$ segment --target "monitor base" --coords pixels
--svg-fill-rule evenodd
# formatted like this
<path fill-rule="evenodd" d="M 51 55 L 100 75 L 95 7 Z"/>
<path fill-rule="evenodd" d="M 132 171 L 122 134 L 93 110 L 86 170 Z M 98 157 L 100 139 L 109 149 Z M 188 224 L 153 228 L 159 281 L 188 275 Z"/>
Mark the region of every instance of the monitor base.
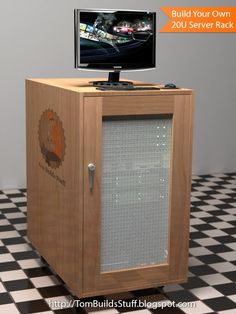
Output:
<path fill-rule="evenodd" d="M 98 87 L 104 87 L 121 86 L 133 86 L 133 83 L 129 81 L 120 81 L 120 71 L 115 71 L 113 72 L 109 72 L 108 80 L 106 81 L 95 81 L 91 82 L 93 86 Z"/>
<path fill-rule="evenodd" d="M 93 81 L 92 84 L 94 87 L 106 87 L 119 86 L 123 87 L 121 86 L 133 86 L 133 83 L 129 81 L 121 81 L 117 82 L 101 81 Z"/>

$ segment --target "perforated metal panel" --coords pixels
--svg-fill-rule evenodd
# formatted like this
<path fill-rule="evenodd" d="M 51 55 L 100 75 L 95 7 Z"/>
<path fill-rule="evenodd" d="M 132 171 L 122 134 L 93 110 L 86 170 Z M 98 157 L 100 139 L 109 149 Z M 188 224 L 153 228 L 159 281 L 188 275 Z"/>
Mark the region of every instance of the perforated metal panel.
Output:
<path fill-rule="evenodd" d="M 103 120 L 102 166 L 101 213 L 101 271 L 103 272 L 127 268 L 131 268 L 162 263 L 167 260 L 168 238 L 169 178 L 170 168 L 171 138 L 172 118 L 158 118 L 152 119 Z"/>

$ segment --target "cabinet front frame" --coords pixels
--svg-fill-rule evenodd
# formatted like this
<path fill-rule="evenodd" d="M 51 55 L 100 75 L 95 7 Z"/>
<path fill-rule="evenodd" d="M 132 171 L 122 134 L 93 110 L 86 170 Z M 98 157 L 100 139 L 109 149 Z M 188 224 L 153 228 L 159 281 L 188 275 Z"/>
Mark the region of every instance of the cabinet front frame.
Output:
<path fill-rule="evenodd" d="M 186 281 L 187 275 L 189 231 L 189 216 L 191 181 L 192 121 L 192 99 L 191 95 L 155 95 L 91 97 L 84 97 L 84 202 L 83 225 L 84 236 L 83 241 L 83 296 L 91 296 L 109 293 L 152 287 L 169 283 Z M 102 119 L 109 116 L 152 115 L 162 115 L 167 114 L 172 115 L 172 146 L 170 175 L 169 224 L 169 250 L 168 263 L 100 273 L 100 209 L 101 197 L 100 193 L 101 183 L 101 165 Z M 91 193 L 89 186 L 89 176 L 87 167 L 90 162 L 96 164 L 94 188 Z"/>

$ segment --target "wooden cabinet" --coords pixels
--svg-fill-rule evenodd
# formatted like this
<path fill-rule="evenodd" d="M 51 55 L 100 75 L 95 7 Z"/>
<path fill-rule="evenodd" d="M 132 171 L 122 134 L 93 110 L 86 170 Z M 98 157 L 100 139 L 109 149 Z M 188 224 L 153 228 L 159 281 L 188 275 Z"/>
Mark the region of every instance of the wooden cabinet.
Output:
<path fill-rule="evenodd" d="M 26 82 L 27 101 L 27 169 L 28 191 L 28 236 L 38 251 L 67 284 L 76 295 L 84 297 L 165 285 L 169 283 L 183 282 L 187 280 L 189 228 L 189 216 L 191 181 L 192 119 L 192 91 L 187 89 L 146 91 L 99 91 L 89 85 L 86 80 L 68 79 L 34 79 Z"/>

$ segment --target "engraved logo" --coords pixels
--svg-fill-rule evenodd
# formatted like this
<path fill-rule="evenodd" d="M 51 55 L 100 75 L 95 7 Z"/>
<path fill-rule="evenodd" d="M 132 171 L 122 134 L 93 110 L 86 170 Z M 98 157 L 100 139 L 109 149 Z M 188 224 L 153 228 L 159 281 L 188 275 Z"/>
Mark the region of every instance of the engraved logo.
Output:
<path fill-rule="evenodd" d="M 44 111 L 40 118 L 39 125 L 38 133 L 40 149 L 44 159 L 51 168 L 55 169 L 61 166 L 64 159 L 65 153 L 65 139 L 64 130 L 60 119 L 56 112 L 52 110 L 48 109 L 48 110 Z"/>

